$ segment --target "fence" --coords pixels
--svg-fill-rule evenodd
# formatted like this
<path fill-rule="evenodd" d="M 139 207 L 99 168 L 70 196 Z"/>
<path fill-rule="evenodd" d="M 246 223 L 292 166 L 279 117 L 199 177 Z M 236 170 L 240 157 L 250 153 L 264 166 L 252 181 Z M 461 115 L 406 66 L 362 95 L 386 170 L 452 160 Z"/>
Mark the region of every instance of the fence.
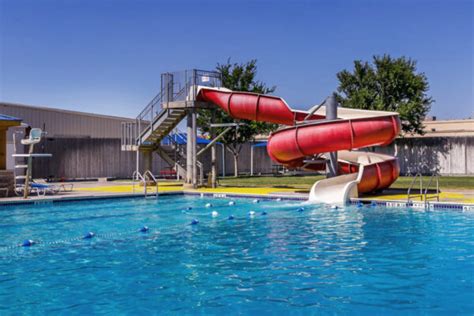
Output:
<path fill-rule="evenodd" d="M 38 148 L 38 152 L 53 153 L 53 158 L 38 159 L 34 161 L 34 177 L 77 178 L 88 178 L 107 177 L 128 178 L 135 169 L 136 163 L 135 152 L 121 151 L 119 139 L 69 138 L 46 138 Z M 397 139 L 395 144 L 385 147 L 377 147 L 375 151 L 394 155 L 396 152 L 399 159 L 402 175 L 420 172 L 425 174 L 435 172 L 444 175 L 474 175 L 474 137 L 438 137 L 436 138 L 411 138 Z M 272 172 L 272 167 L 275 163 L 270 160 L 265 147 L 256 147 L 254 153 L 254 174 L 268 174 Z M 250 174 L 250 144 L 244 144 L 239 157 L 239 173 Z M 153 172 L 158 175 L 160 170 L 171 167 L 155 153 L 153 159 Z M 225 151 L 225 167 L 227 175 L 233 175 L 234 171 L 233 155 Z M 204 173 L 210 172 L 210 149 L 198 159 L 204 163 Z M 217 163 L 220 176 L 222 172 L 222 146 L 217 146 Z"/>

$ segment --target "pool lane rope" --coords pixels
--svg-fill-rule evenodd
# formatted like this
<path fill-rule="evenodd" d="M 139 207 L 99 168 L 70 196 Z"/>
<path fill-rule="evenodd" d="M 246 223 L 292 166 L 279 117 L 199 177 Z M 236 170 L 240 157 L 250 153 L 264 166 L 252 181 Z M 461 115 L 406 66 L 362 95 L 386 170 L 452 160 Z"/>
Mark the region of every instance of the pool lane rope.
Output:
<path fill-rule="evenodd" d="M 0 247 L 0 251 L 3 251 L 18 248 L 28 248 L 37 245 L 57 245 L 70 243 L 82 240 L 91 240 L 96 238 L 105 239 L 111 239 L 116 237 L 133 233 L 149 233 L 151 229 L 147 226 L 142 226 L 141 228 L 122 232 L 108 233 L 100 234 L 90 231 L 81 236 L 53 241 L 48 241 L 27 239 L 18 244 L 8 246 Z M 258 215 L 254 210 L 248 212 L 246 218 L 253 219 Z M 232 214 L 225 219 L 220 220 L 220 222 L 231 221 L 238 219 Z M 196 226 L 201 222 L 195 218 L 187 225 Z M 188 215 L 203 216 L 207 216 L 210 214 L 190 214 L 183 210 L 182 212 Z M 211 216 L 216 219 L 220 214 L 216 211 L 212 211 Z M 260 213 L 261 216 L 269 215 L 265 210 Z M 305 208 L 299 207 L 296 212 L 303 212 Z M 257 198 L 252 202 L 257 203 L 261 202 Z M 235 205 L 235 202 L 231 201 L 227 205 Z M 208 203 L 206 207 L 212 207 L 212 204 Z M 192 210 L 192 207 L 187 207 L 186 210 Z M 244 218 L 238 218 L 241 219 L 246 219 Z"/>
<path fill-rule="evenodd" d="M 0 251 L 4 251 L 13 249 L 18 248 L 28 248 L 37 245 L 47 246 L 48 245 L 57 245 L 71 243 L 76 241 L 85 240 L 90 240 L 95 238 L 108 239 L 115 238 L 122 235 L 126 235 L 132 233 L 140 232 L 141 233 L 146 233 L 150 232 L 150 228 L 147 226 L 143 226 L 139 229 L 131 230 L 123 232 L 110 233 L 102 234 L 97 234 L 93 232 L 89 232 L 79 237 L 75 237 L 53 241 L 49 241 L 26 239 L 21 243 L 13 245 L 8 246 L 0 247 Z"/>

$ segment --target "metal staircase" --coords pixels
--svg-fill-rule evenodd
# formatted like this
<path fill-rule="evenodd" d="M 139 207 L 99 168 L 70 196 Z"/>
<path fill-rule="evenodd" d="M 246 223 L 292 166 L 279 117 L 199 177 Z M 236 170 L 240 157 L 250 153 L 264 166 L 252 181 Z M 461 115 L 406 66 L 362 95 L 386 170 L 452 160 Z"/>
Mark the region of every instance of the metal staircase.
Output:
<path fill-rule="evenodd" d="M 221 82 L 220 74 L 212 71 L 192 70 L 182 72 L 174 73 L 165 73 L 161 75 L 161 90 L 148 104 L 137 117 L 134 122 L 123 122 L 121 134 L 121 149 L 124 151 L 135 151 L 137 152 L 146 150 L 151 151 L 156 151 L 160 157 L 176 170 L 180 177 L 186 178 L 187 174 L 186 165 L 186 159 L 187 157 L 185 149 L 177 144 L 162 144 L 162 140 L 173 131 L 184 118 L 195 108 L 209 107 L 211 105 L 196 101 L 197 89 L 199 85 L 219 87 Z M 196 160 L 196 166 L 200 171 L 200 182 L 203 182 L 202 176 L 203 172 L 202 163 Z"/>

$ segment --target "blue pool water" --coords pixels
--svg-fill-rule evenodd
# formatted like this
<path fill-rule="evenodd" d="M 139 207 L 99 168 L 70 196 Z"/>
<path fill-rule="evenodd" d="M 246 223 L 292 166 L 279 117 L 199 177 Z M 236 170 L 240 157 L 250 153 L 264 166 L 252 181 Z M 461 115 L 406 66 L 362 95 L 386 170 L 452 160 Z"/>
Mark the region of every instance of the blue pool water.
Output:
<path fill-rule="evenodd" d="M 250 199 L 235 199 L 235 206 L 228 206 L 229 199 L 214 199 L 184 196 L 163 196 L 159 200 L 129 199 L 87 201 L 45 205 L 5 207 L 0 210 L 0 315 L 30 314 L 199 314 L 203 315 L 246 314 L 316 315 L 323 314 L 473 314 L 474 307 L 474 214 L 469 212 L 443 211 L 422 212 L 410 209 L 392 209 L 366 206 L 335 209 L 293 201 L 262 201 L 257 204 Z M 26 238 L 40 242 L 32 247 L 18 247 Z M 81 239 L 88 231 L 97 234 L 91 239 Z M 145 225 L 149 227 L 147 234 L 138 231 Z M 211 211 L 217 211 L 219 216 L 212 218 Z M 213 203 L 213 208 L 205 208 L 206 203 Z M 200 222 L 190 226 L 194 218 Z M 255 211 L 254 217 L 249 216 L 249 211 Z"/>

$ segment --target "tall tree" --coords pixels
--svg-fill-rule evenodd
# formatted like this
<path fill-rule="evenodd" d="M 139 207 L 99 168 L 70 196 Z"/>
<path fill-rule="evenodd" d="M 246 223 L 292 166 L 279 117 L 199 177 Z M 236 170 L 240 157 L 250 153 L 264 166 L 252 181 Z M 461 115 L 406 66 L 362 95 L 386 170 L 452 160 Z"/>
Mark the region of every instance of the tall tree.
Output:
<path fill-rule="evenodd" d="M 358 60 L 354 61 L 354 67 L 353 71 L 344 70 L 338 73 L 339 84 L 337 97 L 342 106 L 346 107 L 371 110 L 395 111 L 399 113 L 402 124 L 402 130 L 407 133 L 416 134 L 423 134 L 423 121 L 434 100 L 426 94 L 429 88 L 427 77 L 422 73 L 418 73 L 416 67 L 416 61 L 405 57 L 393 58 L 388 55 L 374 56 L 372 64 Z"/>
<path fill-rule="evenodd" d="M 202 132 L 212 134 L 217 134 L 222 132 L 225 128 L 220 128 L 210 129 L 210 123 L 237 123 L 242 124 L 234 131 L 230 131 L 220 140 L 232 154 L 234 159 L 234 174 L 237 178 L 239 172 L 238 167 L 238 159 L 242 148 L 242 144 L 254 140 L 255 136 L 259 134 L 266 134 L 278 128 L 277 124 L 234 119 L 222 110 L 217 108 L 210 110 L 203 110 L 199 112 L 197 121 Z M 245 63 L 231 63 L 230 58 L 226 63 L 217 65 L 216 69 L 222 74 L 222 86 L 235 91 L 242 91 L 263 94 L 268 94 L 274 92 L 276 88 L 275 86 L 269 87 L 264 83 L 256 79 L 257 71 L 257 60 L 251 60 Z M 212 112 L 214 110 L 214 119 Z"/>

